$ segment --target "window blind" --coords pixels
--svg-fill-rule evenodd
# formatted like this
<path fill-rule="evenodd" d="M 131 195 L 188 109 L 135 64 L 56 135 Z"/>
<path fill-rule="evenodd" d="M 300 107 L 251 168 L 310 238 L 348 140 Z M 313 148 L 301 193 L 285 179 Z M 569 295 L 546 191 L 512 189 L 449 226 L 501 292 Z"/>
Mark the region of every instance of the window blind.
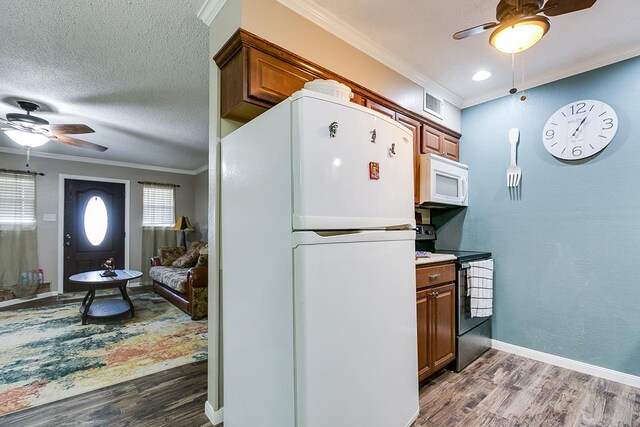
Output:
<path fill-rule="evenodd" d="M 35 200 L 35 176 L 31 174 L 12 172 L 0 171 L 0 225 L 36 225 Z"/>
<path fill-rule="evenodd" d="M 175 220 L 175 187 L 170 185 L 145 183 L 143 186 L 143 226 L 149 226 L 170 227 L 174 226 Z"/>

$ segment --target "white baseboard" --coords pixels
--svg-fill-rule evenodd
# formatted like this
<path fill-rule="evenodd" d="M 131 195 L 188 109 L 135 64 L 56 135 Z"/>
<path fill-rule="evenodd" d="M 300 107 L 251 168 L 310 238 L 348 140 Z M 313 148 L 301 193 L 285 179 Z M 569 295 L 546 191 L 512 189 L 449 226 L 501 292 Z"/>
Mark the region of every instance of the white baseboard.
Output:
<path fill-rule="evenodd" d="M 58 295 L 58 291 L 53 291 L 49 292 L 38 294 L 34 297 L 28 298 L 16 298 L 9 300 L 0 302 L 0 307 L 10 306 L 27 302 Z"/>
<path fill-rule="evenodd" d="M 224 420 L 224 409 L 223 407 L 216 411 L 214 410 L 208 401 L 206 401 L 205 404 L 205 413 L 208 418 L 213 425 L 217 425 L 221 424 Z"/>
<path fill-rule="evenodd" d="M 640 388 L 640 377 L 625 373 L 558 356 L 526 348 L 495 340 L 492 340 L 492 348 L 498 350 L 535 360 L 549 364 L 609 380 L 630 386 Z"/>

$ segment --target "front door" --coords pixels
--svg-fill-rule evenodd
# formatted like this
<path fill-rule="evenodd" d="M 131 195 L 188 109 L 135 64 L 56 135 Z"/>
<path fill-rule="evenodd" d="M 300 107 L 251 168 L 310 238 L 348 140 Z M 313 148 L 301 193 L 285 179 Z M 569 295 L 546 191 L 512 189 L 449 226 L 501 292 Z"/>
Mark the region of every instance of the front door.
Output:
<path fill-rule="evenodd" d="M 125 268 L 125 184 L 105 182 L 67 179 L 65 183 L 64 216 L 64 292 L 74 292 L 87 290 L 80 285 L 70 283 L 67 278 L 75 273 L 97 270 L 101 269 L 101 265 L 109 258 L 114 258 L 116 268 Z"/>

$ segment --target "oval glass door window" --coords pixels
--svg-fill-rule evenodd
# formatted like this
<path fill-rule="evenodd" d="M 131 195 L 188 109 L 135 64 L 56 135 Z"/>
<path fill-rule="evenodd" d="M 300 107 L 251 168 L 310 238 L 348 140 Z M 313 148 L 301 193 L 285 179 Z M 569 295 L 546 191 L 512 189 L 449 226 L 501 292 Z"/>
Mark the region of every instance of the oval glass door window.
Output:
<path fill-rule="evenodd" d="M 105 203 L 102 198 L 94 195 L 86 205 L 84 216 L 84 228 L 87 238 L 92 245 L 97 246 L 103 242 L 108 228 L 108 215 Z"/>

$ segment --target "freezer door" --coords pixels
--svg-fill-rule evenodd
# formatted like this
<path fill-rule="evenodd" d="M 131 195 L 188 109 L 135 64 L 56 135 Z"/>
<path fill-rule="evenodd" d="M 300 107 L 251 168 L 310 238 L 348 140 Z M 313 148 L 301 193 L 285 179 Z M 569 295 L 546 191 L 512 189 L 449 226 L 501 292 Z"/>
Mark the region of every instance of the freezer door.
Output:
<path fill-rule="evenodd" d="M 292 101 L 292 125 L 293 199 L 294 203 L 293 226 L 295 230 L 360 229 L 405 225 L 414 226 L 413 197 L 413 137 L 404 126 L 371 110 L 350 103 L 332 102 L 312 96 L 302 96 Z"/>
<path fill-rule="evenodd" d="M 356 426 L 379 427 L 401 427 L 410 425 L 419 412 L 418 398 L 414 247 L 412 232 L 378 232 L 373 235 L 365 233 L 340 236 L 294 236 L 294 301 L 295 305 L 297 421 L 298 427 L 352 427 Z M 392 240 L 393 233 L 408 240 Z"/>

